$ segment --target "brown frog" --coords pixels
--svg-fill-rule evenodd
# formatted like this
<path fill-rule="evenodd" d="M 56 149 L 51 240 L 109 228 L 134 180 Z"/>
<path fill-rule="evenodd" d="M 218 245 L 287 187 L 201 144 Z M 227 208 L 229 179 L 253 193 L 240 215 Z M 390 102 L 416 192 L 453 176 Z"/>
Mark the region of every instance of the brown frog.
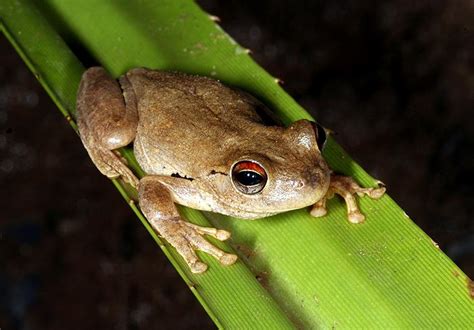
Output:
<path fill-rule="evenodd" d="M 362 188 L 351 178 L 333 174 L 320 153 L 326 137 L 325 129 L 308 120 L 298 120 L 287 128 L 264 124 L 262 113 L 268 113 L 264 105 L 248 94 L 228 87 L 213 79 L 173 72 L 156 71 L 140 68 L 130 70 L 116 82 L 103 68 L 94 67 L 87 70 L 82 77 L 77 99 L 77 117 L 80 136 L 93 162 L 103 174 L 110 178 L 120 177 L 139 190 L 139 206 L 146 217 L 159 234 L 175 247 L 194 273 L 204 272 L 208 267 L 198 259 L 195 250 L 201 250 L 214 256 L 224 265 L 233 264 L 237 259 L 236 255 L 224 252 L 205 240 L 203 235 L 209 235 L 221 240 L 229 239 L 230 233 L 224 230 L 197 226 L 182 219 L 174 204 L 180 204 L 196 209 L 210 211 L 245 219 L 256 219 L 287 211 L 314 205 L 311 212 L 314 217 L 326 215 L 325 201 L 337 193 L 346 200 L 349 221 L 360 224 L 364 219 L 358 208 L 354 195 L 366 194 L 372 198 L 379 198 L 385 193 L 385 188 Z M 140 181 L 114 150 L 132 143 L 138 162 L 146 174 Z"/>

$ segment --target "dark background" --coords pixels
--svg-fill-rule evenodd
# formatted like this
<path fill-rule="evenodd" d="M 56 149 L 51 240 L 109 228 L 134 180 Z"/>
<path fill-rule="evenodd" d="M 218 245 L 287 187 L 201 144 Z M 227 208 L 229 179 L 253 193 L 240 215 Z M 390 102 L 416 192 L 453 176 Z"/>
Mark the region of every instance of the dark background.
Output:
<path fill-rule="evenodd" d="M 474 273 L 474 233 L 473 224 L 474 196 L 472 180 L 474 132 L 471 116 L 474 109 L 474 65 L 472 56 L 474 9 L 471 1 L 322 1 L 286 3 L 282 1 L 207 1 L 198 1 L 208 12 L 221 17 L 223 28 L 241 44 L 253 50 L 253 57 L 271 73 L 285 81 L 284 88 L 325 126 L 338 132 L 337 140 L 370 173 L 386 183 L 389 193 L 420 227 L 471 277 Z M 95 169 L 77 137 L 3 35 L 0 39 L 0 222 L 0 327 L 7 329 L 168 329 L 213 328 L 211 321 L 110 182 Z"/>

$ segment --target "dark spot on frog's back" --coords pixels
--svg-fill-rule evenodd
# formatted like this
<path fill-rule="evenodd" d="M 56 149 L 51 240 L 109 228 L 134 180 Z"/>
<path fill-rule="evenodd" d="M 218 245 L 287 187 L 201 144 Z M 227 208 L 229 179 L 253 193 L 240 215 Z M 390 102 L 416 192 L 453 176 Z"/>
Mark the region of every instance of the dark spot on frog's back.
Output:
<path fill-rule="evenodd" d="M 218 174 L 226 176 L 228 176 L 228 174 L 220 171 L 212 170 L 211 170 L 208 175 L 214 175 Z"/>
<path fill-rule="evenodd" d="M 187 180 L 192 181 L 195 179 L 191 177 L 187 177 L 186 175 L 183 176 L 176 172 L 177 173 L 172 173 L 171 176 L 172 177 L 183 179 Z"/>

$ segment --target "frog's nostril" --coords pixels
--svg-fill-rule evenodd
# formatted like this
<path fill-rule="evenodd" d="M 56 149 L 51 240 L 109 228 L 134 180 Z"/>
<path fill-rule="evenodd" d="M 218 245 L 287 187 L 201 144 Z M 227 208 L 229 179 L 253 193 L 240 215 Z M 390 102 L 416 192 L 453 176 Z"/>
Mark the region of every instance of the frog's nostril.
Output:
<path fill-rule="evenodd" d="M 308 175 L 305 181 L 305 185 L 311 188 L 312 189 L 316 189 L 320 187 L 323 180 L 321 173 L 316 169 L 312 169 L 312 170 Z"/>
<path fill-rule="evenodd" d="M 305 185 L 305 184 L 304 180 L 292 180 L 291 185 L 293 188 L 294 189 L 302 189 Z"/>

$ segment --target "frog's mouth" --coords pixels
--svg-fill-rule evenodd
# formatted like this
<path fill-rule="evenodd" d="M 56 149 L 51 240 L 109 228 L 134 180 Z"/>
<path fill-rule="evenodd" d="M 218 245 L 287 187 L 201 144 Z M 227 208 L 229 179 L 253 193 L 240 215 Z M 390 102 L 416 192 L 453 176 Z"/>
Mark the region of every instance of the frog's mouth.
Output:
<path fill-rule="evenodd" d="M 278 214 L 296 210 L 313 204 L 306 205 L 299 207 L 294 207 L 283 209 L 279 209 L 274 211 L 258 210 L 247 210 L 238 208 L 233 205 L 223 200 L 219 201 L 220 206 L 218 208 L 215 212 L 225 215 L 234 217 L 245 220 L 254 220 L 263 218 L 271 216 Z"/>
<path fill-rule="evenodd" d="M 264 218 L 278 214 L 283 212 L 278 212 L 270 213 L 266 212 L 258 213 L 253 213 L 245 212 L 245 211 L 238 215 L 231 215 L 237 217 L 240 219 L 247 220 L 255 220 L 259 219 Z"/>

